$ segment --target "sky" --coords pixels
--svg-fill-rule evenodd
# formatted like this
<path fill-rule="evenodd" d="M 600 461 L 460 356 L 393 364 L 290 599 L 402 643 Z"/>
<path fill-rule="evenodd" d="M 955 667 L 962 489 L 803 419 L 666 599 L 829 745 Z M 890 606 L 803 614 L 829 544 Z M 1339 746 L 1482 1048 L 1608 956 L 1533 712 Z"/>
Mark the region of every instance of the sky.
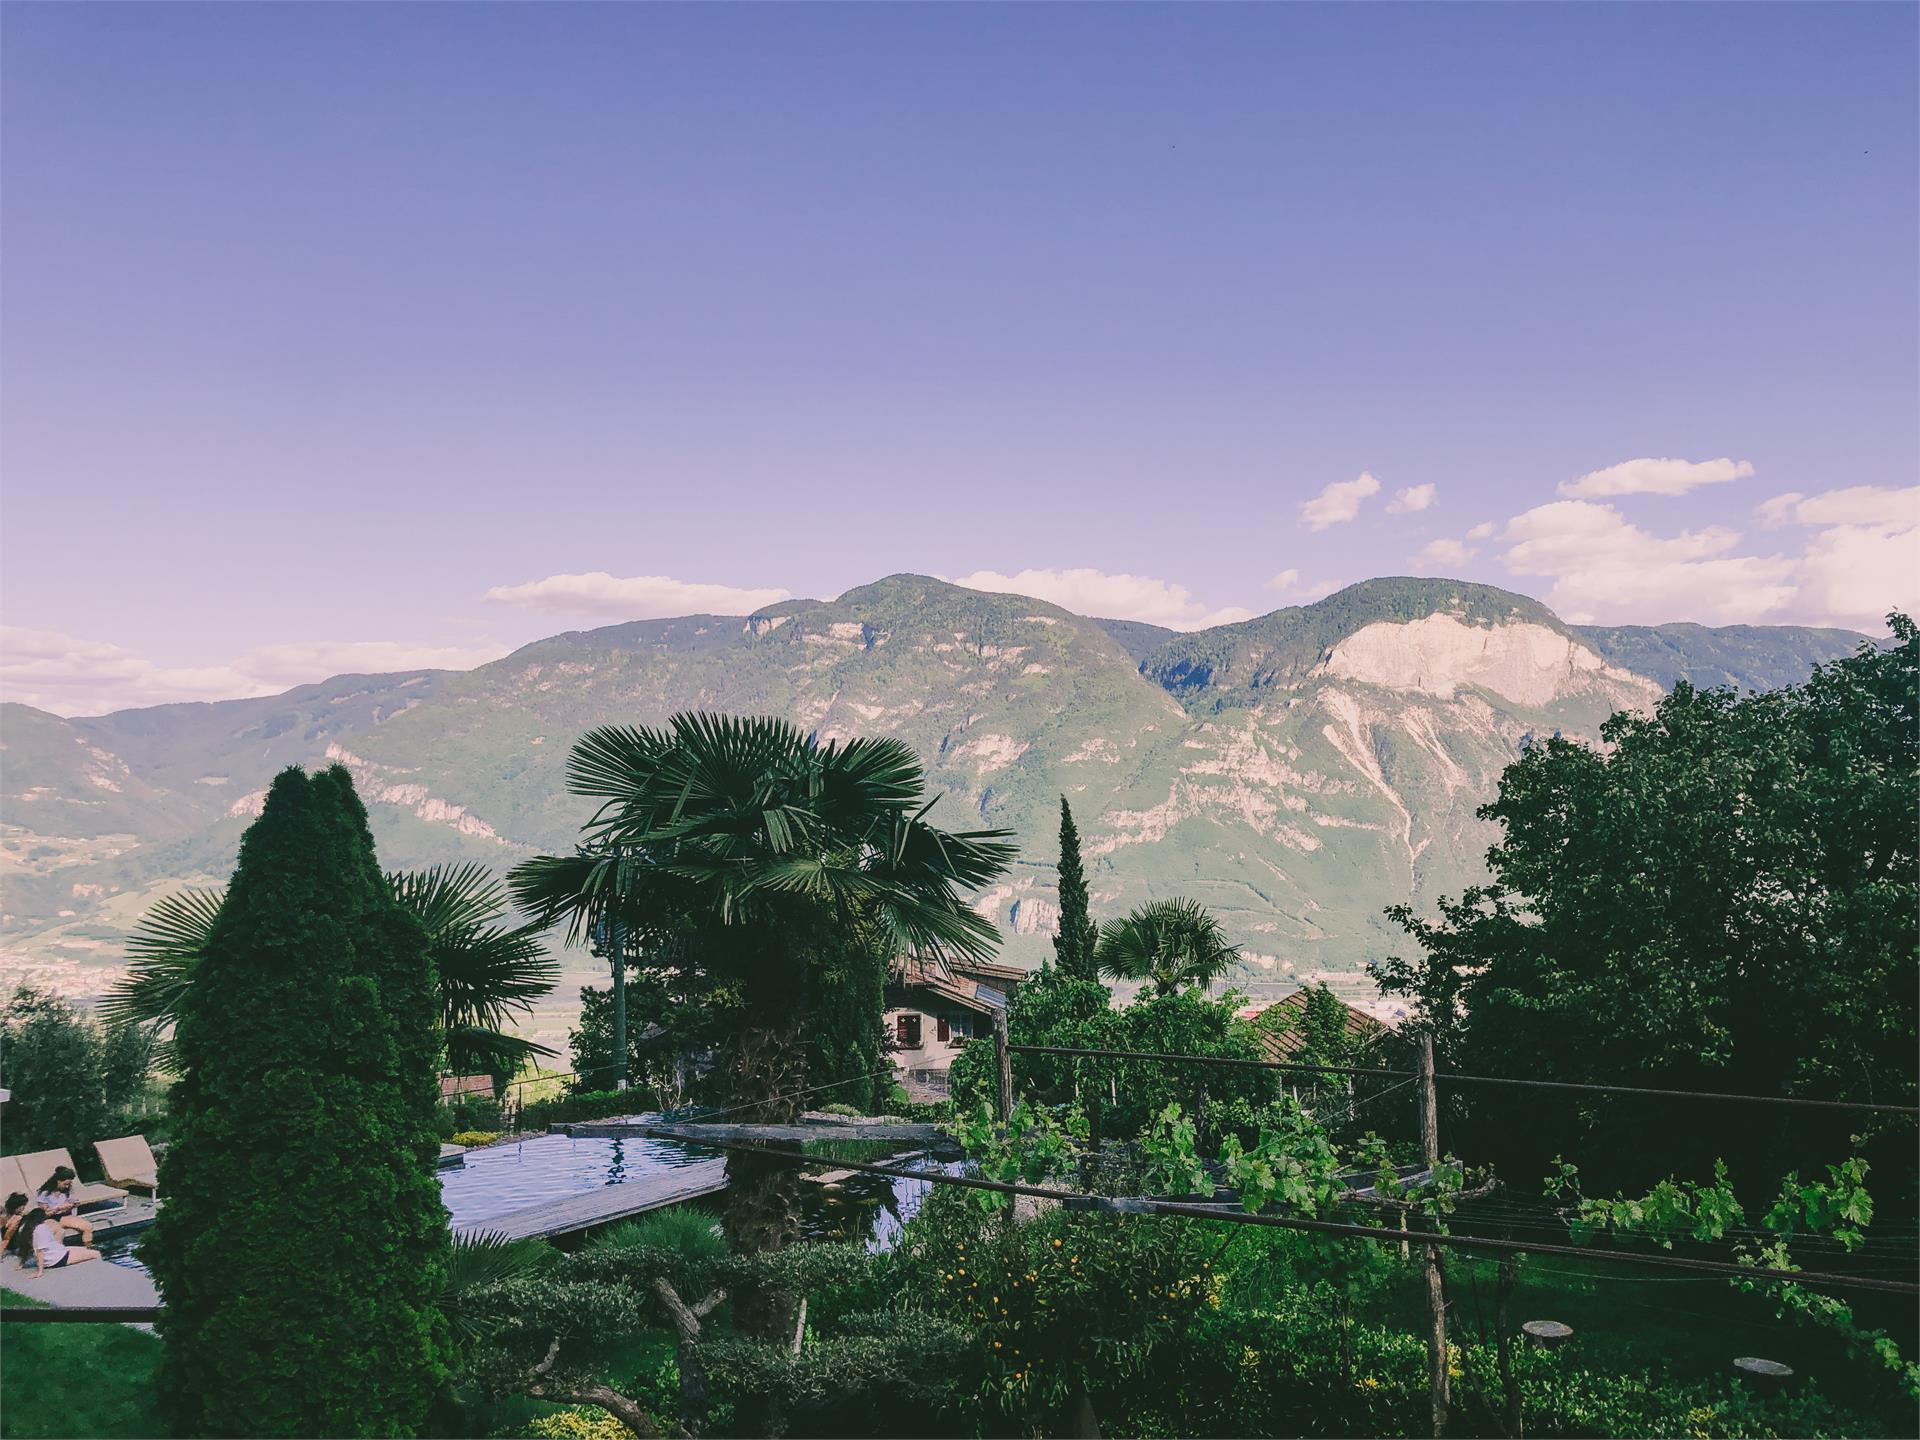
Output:
<path fill-rule="evenodd" d="M 62 714 L 276 691 L 337 672 L 474 664 L 542 635 L 630 618 L 746 610 L 910 570 L 1186 629 L 1265 612 L 1374 575 L 1436 573 L 1533 594 L 1574 623 L 1826 623 L 1876 631 L 1887 609 L 1920 606 L 1920 9 L 1911 5 L 625 6 L 181 5 L 7 5 L 0 90 L 0 691 Z"/>

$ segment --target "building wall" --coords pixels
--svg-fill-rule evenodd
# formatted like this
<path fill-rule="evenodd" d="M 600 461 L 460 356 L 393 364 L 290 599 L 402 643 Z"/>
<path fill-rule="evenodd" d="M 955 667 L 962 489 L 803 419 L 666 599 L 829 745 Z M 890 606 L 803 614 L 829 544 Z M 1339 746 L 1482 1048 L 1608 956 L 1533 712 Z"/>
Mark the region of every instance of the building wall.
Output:
<path fill-rule="evenodd" d="M 945 1005 L 936 997 L 914 995 L 889 1008 L 884 1015 L 891 1058 L 902 1073 L 902 1083 L 912 1100 L 938 1100 L 946 1096 L 946 1074 L 954 1058 L 974 1034 L 990 1034 L 989 1018 L 956 1006 Z M 902 1043 L 902 1020 L 918 1022 L 919 1044 Z M 940 1020 L 947 1021 L 948 1039 L 939 1039 Z"/>

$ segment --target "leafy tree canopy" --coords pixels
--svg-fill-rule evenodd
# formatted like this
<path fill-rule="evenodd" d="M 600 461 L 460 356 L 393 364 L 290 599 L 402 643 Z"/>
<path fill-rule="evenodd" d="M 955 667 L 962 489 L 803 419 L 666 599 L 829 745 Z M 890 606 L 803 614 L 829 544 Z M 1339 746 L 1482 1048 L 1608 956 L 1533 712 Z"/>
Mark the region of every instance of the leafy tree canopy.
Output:
<path fill-rule="evenodd" d="M 1920 638 L 1906 616 L 1893 615 L 1894 642 L 1820 667 L 1805 685 L 1751 696 L 1679 685 L 1651 716 L 1622 712 L 1606 724 L 1600 749 L 1557 738 L 1530 749 L 1503 774 L 1497 798 L 1480 812 L 1504 830 L 1488 857 L 1493 883 L 1441 901 L 1435 918 L 1401 905 L 1388 911 L 1420 945 L 1420 955 L 1390 958 L 1374 970 L 1385 990 L 1411 997 L 1453 1069 L 1532 1078 L 1913 1103 L 1920 884 L 1913 800 L 1920 781 Z M 1469 1128 L 1462 1148 L 1533 1171 L 1558 1148 L 1578 1153 L 1609 1181 L 1633 1184 L 1695 1163 L 1703 1125 L 1722 1135 L 1736 1184 L 1753 1184 L 1836 1147 L 1851 1116 L 1831 1122 L 1746 1108 L 1673 1107 L 1595 1097 L 1577 1104 L 1533 1091 L 1474 1091 L 1452 1097 L 1448 1121 Z M 1886 1167 L 1912 1172 L 1911 1140 L 1892 1136 Z"/>
<path fill-rule="evenodd" d="M 24 986 L 14 992 L 0 1018 L 0 1087 L 12 1092 L 5 1111 L 6 1143 L 10 1153 L 62 1148 L 81 1158 L 95 1141 L 124 1133 L 140 1124 L 126 1112 L 146 1085 L 152 1041 L 138 1032 L 103 1028 L 79 1015 L 62 998 Z"/>

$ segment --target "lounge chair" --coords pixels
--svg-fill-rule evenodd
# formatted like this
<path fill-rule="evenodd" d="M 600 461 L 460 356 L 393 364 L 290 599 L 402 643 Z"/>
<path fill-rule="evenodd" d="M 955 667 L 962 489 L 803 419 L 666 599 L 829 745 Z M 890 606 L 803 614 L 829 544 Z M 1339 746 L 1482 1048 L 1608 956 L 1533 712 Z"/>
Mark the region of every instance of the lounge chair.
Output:
<path fill-rule="evenodd" d="M 136 1134 L 127 1137 L 98 1141 L 94 1147 L 101 1163 L 103 1176 L 112 1184 L 132 1189 L 142 1189 L 150 1193 L 157 1191 L 157 1162 L 145 1136 Z"/>
<path fill-rule="evenodd" d="M 15 1193 L 24 1193 L 31 1199 L 34 1192 L 32 1186 L 27 1182 L 16 1158 L 12 1156 L 0 1157 L 0 1199 Z"/>
<path fill-rule="evenodd" d="M 11 1157 L 20 1169 L 23 1181 L 22 1189 L 31 1197 L 39 1192 L 57 1167 L 75 1168 L 69 1153 L 62 1148 Z M 76 1207 L 112 1202 L 124 1204 L 128 1192 L 123 1188 L 75 1179 L 71 1194 Z"/>

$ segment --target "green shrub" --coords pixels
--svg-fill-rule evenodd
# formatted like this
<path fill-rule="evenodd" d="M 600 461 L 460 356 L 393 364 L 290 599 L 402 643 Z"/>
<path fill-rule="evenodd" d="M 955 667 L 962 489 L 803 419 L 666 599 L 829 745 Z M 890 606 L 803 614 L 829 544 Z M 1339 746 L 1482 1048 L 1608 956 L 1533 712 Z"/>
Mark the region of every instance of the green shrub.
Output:
<path fill-rule="evenodd" d="M 571 1406 L 536 1418 L 527 1424 L 519 1434 L 539 1440 L 632 1440 L 632 1432 L 621 1421 L 605 1410 L 589 1406 Z"/>
<path fill-rule="evenodd" d="M 651 1249 L 673 1256 L 682 1262 L 699 1266 L 717 1265 L 727 1255 L 727 1247 L 716 1218 L 696 1208 L 677 1206 L 655 1211 L 638 1218 L 609 1227 L 589 1240 L 589 1247 L 604 1251 Z"/>
<path fill-rule="evenodd" d="M 398 904 L 378 870 L 365 813 L 343 767 L 310 777 L 295 767 L 276 776 L 261 816 L 243 836 L 237 870 L 180 1011 L 175 1043 L 183 1076 L 172 1093 L 173 1140 L 160 1168 L 163 1208 L 140 1248 L 163 1295 L 158 1403 L 175 1435 L 408 1435 L 420 1432 L 447 1378 L 452 1345 L 441 1301 L 451 1244 L 434 1167 L 439 1044 L 436 987 L 424 928 Z M 328 1243 L 286 1222 L 297 1215 L 326 1216 Z"/>
<path fill-rule="evenodd" d="M 434 1121 L 442 1139 L 449 1139 L 458 1131 L 503 1131 L 505 1127 L 502 1103 L 489 1097 L 463 1096 L 440 1103 Z"/>
<path fill-rule="evenodd" d="M 590 1091 L 531 1103 L 522 1107 L 518 1123 L 522 1130 L 543 1130 L 553 1124 L 580 1122 L 647 1111 L 658 1107 L 658 1098 L 652 1091 L 637 1088 L 624 1091 Z"/>
<path fill-rule="evenodd" d="M 500 1132 L 484 1130 L 458 1131 L 450 1137 L 450 1143 L 469 1148 L 491 1144 L 500 1139 Z"/>
<path fill-rule="evenodd" d="M 5 1112 L 7 1150 L 18 1153 L 55 1148 L 66 1148 L 82 1167 L 93 1163 L 91 1147 L 95 1141 L 144 1130 L 142 1122 L 130 1112 L 145 1090 L 152 1047 L 150 1036 L 130 1027 L 105 1028 L 77 1014 L 67 1000 L 25 986 L 14 991 L 0 1017 L 0 1087 L 12 1091 Z"/>

